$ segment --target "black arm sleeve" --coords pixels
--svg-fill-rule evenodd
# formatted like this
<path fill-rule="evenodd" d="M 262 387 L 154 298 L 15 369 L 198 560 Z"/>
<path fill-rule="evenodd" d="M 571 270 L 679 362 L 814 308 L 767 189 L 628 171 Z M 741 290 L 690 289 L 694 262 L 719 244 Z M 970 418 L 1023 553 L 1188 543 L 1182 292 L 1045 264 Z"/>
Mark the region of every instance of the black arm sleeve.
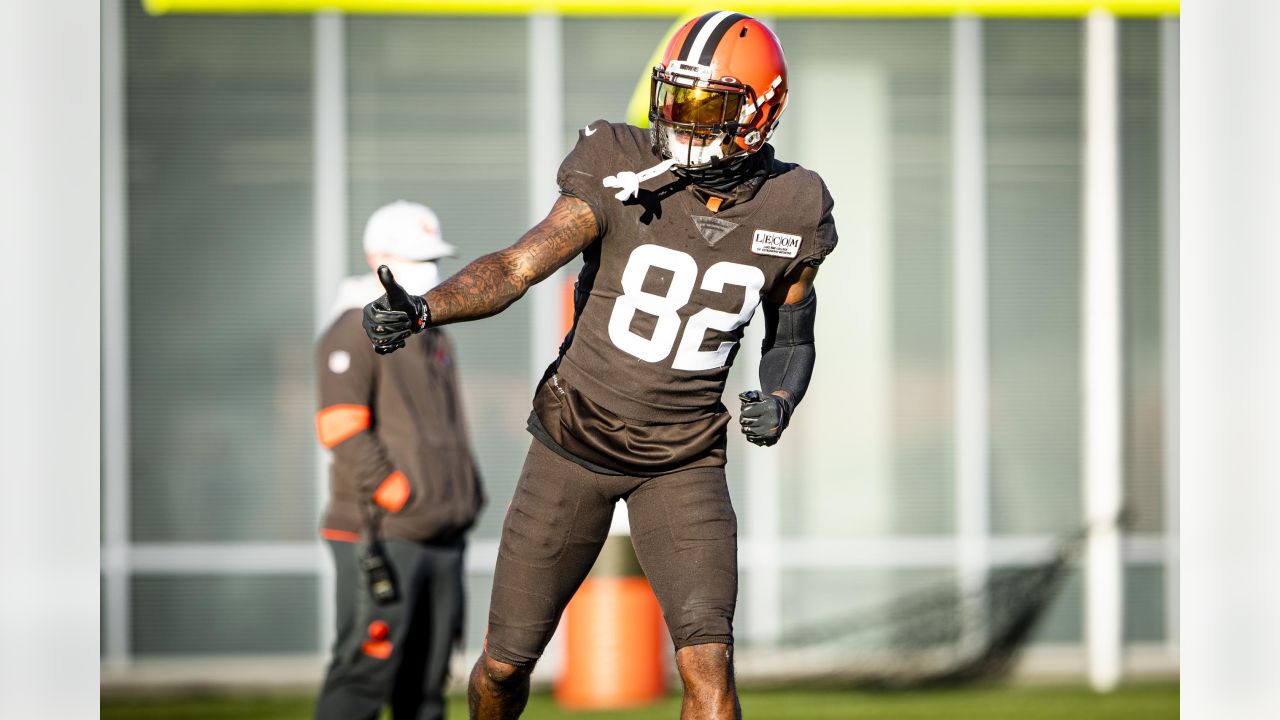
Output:
<path fill-rule="evenodd" d="M 793 411 L 807 390 L 816 360 L 816 349 L 814 343 L 814 327 L 816 316 L 816 289 L 811 289 L 808 295 L 799 302 L 788 305 L 777 305 L 764 300 L 763 305 L 766 323 L 759 372 L 762 392 L 769 394 L 776 390 L 785 390 L 790 397 L 789 410 Z"/>

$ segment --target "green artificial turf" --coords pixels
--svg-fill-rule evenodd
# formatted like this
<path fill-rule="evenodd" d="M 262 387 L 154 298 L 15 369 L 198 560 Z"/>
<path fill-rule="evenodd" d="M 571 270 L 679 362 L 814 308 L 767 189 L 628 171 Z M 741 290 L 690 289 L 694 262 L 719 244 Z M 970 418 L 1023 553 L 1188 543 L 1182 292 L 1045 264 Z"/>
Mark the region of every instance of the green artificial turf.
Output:
<path fill-rule="evenodd" d="M 1148 720 L 1177 718 L 1179 691 L 1177 684 L 1127 686 L 1110 695 L 1098 695 L 1079 687 L 1048 687 L 991 688 L 907 693 L 867 693 L 832 691 L 746 691 L 741 695 L 745 718 L 749 720 L 839 720 L 864 718 L 878 720 L 1037 720 Z M 309 720 L 312 710 L 311 698 L 193 698 L 160 700 L 108 699 L 102 703 L 102 720 L 214 720 L 247 718 L 255 720 Z M 645 708 L 622 711 L 571 712 L 560 709 L 549 695 L 534 695 L 524 716 L 526 720 L 565 718 L 572 720 L 674 720 L 679 715 L 679 699 L 674 697 Z M 463 720 L 467 717 L 462 697 L 453 697 L 447 719 Z"/>

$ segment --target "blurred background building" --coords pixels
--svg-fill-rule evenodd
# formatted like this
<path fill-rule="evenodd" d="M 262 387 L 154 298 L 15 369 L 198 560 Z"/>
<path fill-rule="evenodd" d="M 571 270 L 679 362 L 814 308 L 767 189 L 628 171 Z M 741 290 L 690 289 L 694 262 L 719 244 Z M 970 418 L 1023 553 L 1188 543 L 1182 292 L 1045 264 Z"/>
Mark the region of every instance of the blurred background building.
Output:
<path fill-rule="evenodd" d="M 1081 18 L 797 17 L 782 13 L 770 20 L 787 49 L 794 95 L 774 142 L 780 155 L 821 172 L 834 194 L 842 246 L 822 270 L 821 358 L 806 407 L 776 450 L 761 450 L 734 438 L 728 470 L 740 524 L 741 584 L 737 629 L 743 672 L 765 673 L 808 630 L 925 587 L 967 587 L 1052 554 L 1060 539 L 1086 526 L 1087 397 L 1115 402 L 1127 528 L 1123 536 L 1119 617 L 1127 668 L 1176 673 L 1178 640 L 1176 419 L 1177 19 L 1127 16 L 1115 21 L 1119 284 L 1118 395 L 1085 382 L 1092 295 L 1086 260 L 1089 23 Z M 280 681 L 318 681 L 332 610 L 316 523 L 323 497 L 323 457 L 314 436 L 312 345 L 339 278 L 363 269 L 359 228 L 372 209 L 399 197 L 430 204 L 460 255 L 444 271 L 512 242 L 551 205 L 555 168 L 583 125 L 600 117 L 622 121 L 641 73 L 676 15 L 150 15 L 137 0 L 104 0 L 103 680 L 253 678 L 269 666 Z M 475 441 L 491 501 L 468 550 L 467 656 L 482 643 L 498 529 L 530 439 L 524 429 L 532 386 L 559 343 L 561 287 L 572 267 L 496 318 L 453 327 Z M 1040 625 L 1025 662 L 1034 671 L 1086 676 L 1085 582 L 1075 569 Z M 750 330 L 728 390 L 752 388 L 760 335 Z M 555 645 L 540 671 L 555 672 Z"/>

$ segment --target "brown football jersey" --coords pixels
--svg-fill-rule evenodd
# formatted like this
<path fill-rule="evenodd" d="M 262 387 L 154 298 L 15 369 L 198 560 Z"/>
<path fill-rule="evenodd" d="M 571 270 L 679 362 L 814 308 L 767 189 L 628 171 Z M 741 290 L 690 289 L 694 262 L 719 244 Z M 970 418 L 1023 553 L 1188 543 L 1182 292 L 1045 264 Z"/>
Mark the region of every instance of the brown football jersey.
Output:
<path fill-rule="evenodd" d="M 580 131 L 577 145 L 562 163 L 557 179 L 562 192 L 586 201 L 597 219 L 601 238 L 586 249 L 575 295 L 575 326 L 564 342 L 555 372 L 593 405 L 626 423 L 667 425 L 704 422 L 725 412 L 720 399 L 743 332 L 764 297 L 784 283 L 801 264 L 819 264 L 836 245 L 831 196 L 817 173 L 772 158 L 772 147 L 765 146 L 758 175 L 725 195 L 711 194 L 668 171 L 641 182 L 638 196 L 619 200 L 619 188 L 604 185 L 607 178 L 626 172 L 639 173 L 660 163 L 648 130 L 600 120 Z M 728 416 L 714 420 L 721 435 Z M 691 432 L 703 438 L 705 429 Z"/>

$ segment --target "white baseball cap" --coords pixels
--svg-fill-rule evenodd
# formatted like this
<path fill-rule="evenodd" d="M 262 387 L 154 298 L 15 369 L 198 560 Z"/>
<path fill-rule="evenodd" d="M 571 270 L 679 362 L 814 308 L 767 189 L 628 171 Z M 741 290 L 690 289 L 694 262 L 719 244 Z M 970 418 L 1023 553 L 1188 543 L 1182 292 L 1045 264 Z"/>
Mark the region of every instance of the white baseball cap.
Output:
<path fill-rule="evenodd" d="M 407 261 L 428 261 L 457 254 L 456 248 L 443 241 L 439 219 L 433 211 L 422 204 L 402 200 L 398 200 L 376 210 L 370 217 L 364 230 L 363 245 L 366 254 L 387 254 Z"/>

